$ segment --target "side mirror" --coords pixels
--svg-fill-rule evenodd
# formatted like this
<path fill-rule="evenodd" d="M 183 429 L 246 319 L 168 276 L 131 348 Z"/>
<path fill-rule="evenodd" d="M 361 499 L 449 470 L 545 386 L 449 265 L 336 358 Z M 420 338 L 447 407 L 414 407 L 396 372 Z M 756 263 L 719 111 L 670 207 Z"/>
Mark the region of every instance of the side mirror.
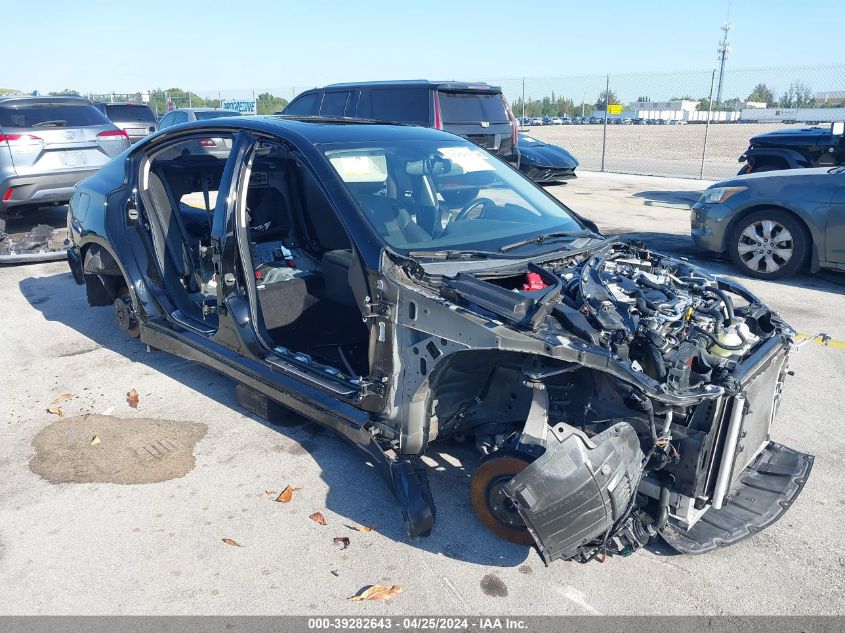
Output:
<path fill-rule="evenodd" d="M 831 124 L 831 131 L 832 135 L 837 136 L 842 136 L 845 132 L 845 121 L 836 121 Z"/>

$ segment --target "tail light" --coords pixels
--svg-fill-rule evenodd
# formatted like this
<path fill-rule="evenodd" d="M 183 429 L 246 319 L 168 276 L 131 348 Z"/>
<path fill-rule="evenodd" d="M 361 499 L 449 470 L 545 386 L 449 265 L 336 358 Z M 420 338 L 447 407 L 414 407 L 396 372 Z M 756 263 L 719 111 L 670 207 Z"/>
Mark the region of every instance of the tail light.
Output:
<path fill-rule="evenodd" d="M 13 194 L 13 188 L 9 187 L 2 198 L 3 202 L 10 200 Z"/>
<path fill-rule="evenodd" d="M 434 128 L 441 130 L 443 129 L 443 124 L 440 104 L 439 97 L 439 93 L 435 91 L 434 94 Z"/>
<path fill-rule="evenodd" d="M 116 140 L 125 139 L 128 143 L 129 137 L 125 130 L 118 129 L 116 130 L 107 130 L 99 133 L 97 136 L 98 139 L 111 140 Z"/>
<path fill-rule="evenodd" d="M 200 146 L 205 147 L 216 147 L 216 143 L 213 139 L 209 138 L 200 138 L 199 141 Z"/>
<path fill-rule="evenodd" d="M 29 134 L 0 134 L 0 143 L 6 142 L 10 145 L 31 145 L 42 144 L 43 140 L 37 136 Z"/>

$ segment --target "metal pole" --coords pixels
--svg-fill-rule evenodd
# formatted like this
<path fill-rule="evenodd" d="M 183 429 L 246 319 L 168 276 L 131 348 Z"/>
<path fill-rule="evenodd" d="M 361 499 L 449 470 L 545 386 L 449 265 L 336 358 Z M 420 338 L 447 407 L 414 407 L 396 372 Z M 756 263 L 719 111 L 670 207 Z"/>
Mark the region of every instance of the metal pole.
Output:
<path fill-rule="evenodd" d="M 711 75 L 711 83 L 708 104 L 708 113 L 705 130 L 699 178 L 703 179 L 705 161 L 710 121 L 713 109 L 713 93 L 716 71 L 714 70 Z"/>
<path fill-rule="evenodd" d="M 601 161 L 601 171 L 604 172 L 605 170 L 606 137 L 608 120 L 609 102 L 609 75 L 608 73 L 606 82 L 605 101 L 605 108 L 603 130 L 602 156 Z"/>

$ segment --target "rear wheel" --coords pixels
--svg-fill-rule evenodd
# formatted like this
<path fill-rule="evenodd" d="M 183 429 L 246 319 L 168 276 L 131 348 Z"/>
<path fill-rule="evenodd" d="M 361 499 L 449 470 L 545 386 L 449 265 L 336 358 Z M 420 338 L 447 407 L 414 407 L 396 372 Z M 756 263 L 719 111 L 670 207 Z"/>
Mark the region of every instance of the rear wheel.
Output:
<path fill-rule="evenodd" d="M 131 298 L 127 290 L 124 287 L 118 294 L 114 302 L 113 307 L 116 321 L 120 329 L 124 331 L 129 336 L 135 338 L 139 336 L 140 332 L 140 327 L 134 313 L 131 302 Z"/>
<path fill-rule="evenodd" d="M 788 166 L 782 163 L 776 162 L 764 162 L 759 164 L 749 165 L 748 168 L 744 173 L 759 173 L 779 170 L 788 169 Z"/>
<path fill-rule="evenodd" d="M 767 209 L 752 213 L 738 221 L 731 234 L 729 249 L 733 262 L 749 275 L 762 279 L 773 279 L 785 277 L 796 273 L 806 260 L 810 247 L 810 239 L 805 228 L 797 218 L 788 212 L 776 209 Z"/>
<path fill-rule="evenodd" d="M 529 545 L 533 543 L 533 539 L 517 509 L 504 492 L 505 485 L 528 466 L 532 460 L 531 456 L 518 453 L 504 453 L 500 455 L 495 453 L 484 461 L 472 477 L 470 487 L 471 501 L 474 512 L 482 523 L 495 534 L 501 538 L 517 544 Z"/>

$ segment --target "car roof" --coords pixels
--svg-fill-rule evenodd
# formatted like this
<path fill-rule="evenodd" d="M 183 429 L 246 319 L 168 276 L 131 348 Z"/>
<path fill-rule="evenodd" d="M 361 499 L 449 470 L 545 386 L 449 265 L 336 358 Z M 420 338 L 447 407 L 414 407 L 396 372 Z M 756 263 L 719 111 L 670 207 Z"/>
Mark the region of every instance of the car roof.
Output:
<path fill-rule="evenodd" d="M 201 107 L 192 107 L 188 108 L 177 108 L 169 112 L 181 111 L 182 112 L 216 112 L 214 111 L 223 112 L 234 112 L 234 110 L 230 110 L 225 108 Z"/>
<path fill-rule="evenodd" d="M 104 102 L 100 101 L 95 103 L 95 105 L 112 106 L 128 106 L 145 107 L 149 108 L 149 105 L 144 103 L 126 102 Z"/>
<path fill-rule="evenodd" d="M 192 122 L 178 127 L 182 129 L 210 127 L 218 127 L 224 120 L 226 127 L 242 129 L 259 129 L 266 132 L 280 134 L 287 132 L 299 135 L 312 144 L 338 142 L 409 140 L 426 140 L 457 141 L 462 139 L 446 132 L 424 127 L 385 122 L 376 122 L 359 119 L 296 116 L 284 115 L 251 115 L 253 116 L 226 117 L 200 122 Z"/>
<path fill-rule="evenodd" d="M 501 92 L 501 87 L 481 82 L 437 81 L 433 81 L 422 79 L 416 79 L 412 80 L 397 80 L 354 82 L 347 82 L 330 84 L 321 88 L 314 88 L 311 90 L 346 88 L 375 87 L 383 86 L 388 87 L 423 87 L 450 90 L 465 90 L 496 91 Z"/>
<path fill-rule="evenodd" d="M 0 106 L 8 106 L 32 104 L 52 105 L 58 105 L 62 104 L 69 105 L 75 104 L 80 105 L 93 105 L 89 99 L 79 96 L 67 96 L 63 95 L 61 96 L 0 96 Z"/>

